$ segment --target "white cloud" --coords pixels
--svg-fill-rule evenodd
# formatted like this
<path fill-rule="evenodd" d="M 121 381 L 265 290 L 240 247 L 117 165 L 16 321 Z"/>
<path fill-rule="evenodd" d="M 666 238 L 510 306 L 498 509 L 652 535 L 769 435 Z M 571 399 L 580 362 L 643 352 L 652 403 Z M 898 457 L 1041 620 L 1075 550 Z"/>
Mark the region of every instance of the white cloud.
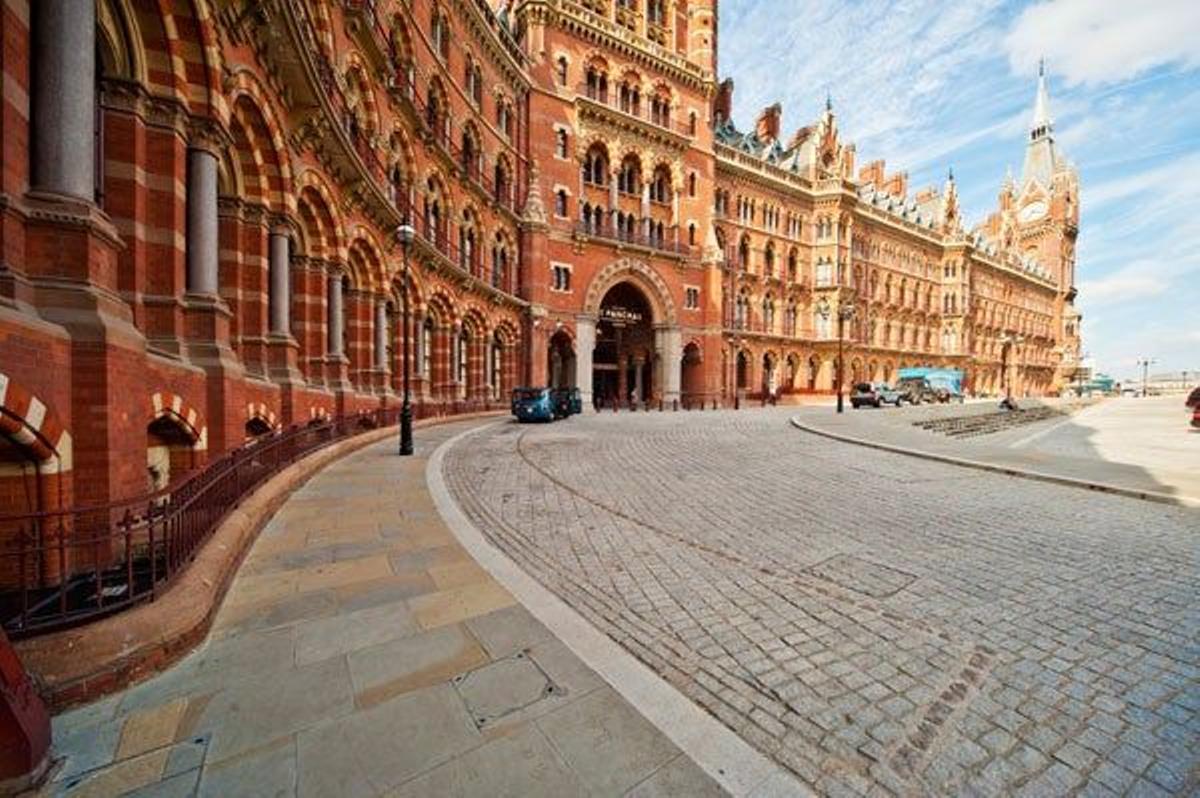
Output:
<path fill-rule="evenodd" d="M 815 118 L 829 89 L 845 135 L 860 144 L 860 157 L 868 150 L 896 156 L 908 149 L 895 144 L 927 143 L 930 109 L 951 101 L 963 88 L 959 82 L 971 63 L 996 54 L 1003 28 L 996 17 L 1002 0 L 964 0 L 948 5 L 940 0 L 915 0 L 902 4 L 881 0 L 847 3 L 837 0 L 781 1 L 742 0 L 722 5 L 721 59 L 724 70 L 731 68 L 736 81 L 735 114 L 743 127 L 749 127 L 760 108 L 782 100 L 789 129 L 799 127 Z"/>
<path fill-rule="evenodd" d="M 1194 198 L 1200 192 L 1196 181 L 1200 180 L 1200 153 L 1193 153 L 1181 158 L 1138 172 L 1122 175 L 1090 187 L 1085 185 L 1081 189 L 1081 201 L 1086 209 L 1094 210 L 1115 201 L 1128 199 L 1147 192 L 1161 193 L 1170 191 L 1172 204 L 1176 204 L 1175 200 Z"/>
<path fill-rule="evenodd" d="M 1193 67 L 1200 64 L 1200 4 L 1194 0 L 1141 0 L 1137 2 L 1122 0 L 1050 0 L 1025 8 L 1003 41 L 1014 72 L 1030 75 L 1041 57 L 1046 57 L 1055 73 L 1064 75 L 1069 84 L 1098 84 L 1125 80 L 1155 67 L 1171 64 Z"/>
<path fill-rule="evenodd" d="M 1168 282 L 1152 274 L 1143 273 L 1137 274 L 1125 269 L 1117 273 L 1096 279 L 1080 281 L 1078 288 L 1081 296 L 1085 296 L 1089 307 L 1096 307 L 1140 300 L 1161 294 L 1167 290 Z M 1150 264 L 1141 264 L 1142 269 Z"/>

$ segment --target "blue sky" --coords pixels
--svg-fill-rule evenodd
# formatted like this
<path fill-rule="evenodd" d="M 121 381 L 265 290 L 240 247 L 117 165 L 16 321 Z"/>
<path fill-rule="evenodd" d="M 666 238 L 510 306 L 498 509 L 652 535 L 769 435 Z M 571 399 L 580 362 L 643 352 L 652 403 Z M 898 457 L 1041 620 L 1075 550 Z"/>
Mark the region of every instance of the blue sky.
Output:
<path fill-rule="evenodd" d="M 719 72 L 735 81 L 734 118 L 741 129 L 750 128 L 760 108 L 777 101 L 784 105 L 784 137 L 817 117 L 829 91 L 844 139 L 856 142 L 858 164 L 883 157 L 891 170 L 908 170 L 910 190 L 944 181 L 948 167 L 953 167 L 967 224 L 979 222 L 993 207 L 1007 166 L 1019 177 L 1035 91 L 1038 58 L 1045 56 L 1058 147 L 1080 170 L 1081 221 L 1077 261 L 1078 304 L 1084 315 L 1084 347 L 1099 369 L 1119 378 L 1134 375 L 1139 357 L 1155 358 L 1152 372 L 1200 370 L 1200 0 L 1045 0 L 1038 2 L 972 0 L 720 0 Z"/>

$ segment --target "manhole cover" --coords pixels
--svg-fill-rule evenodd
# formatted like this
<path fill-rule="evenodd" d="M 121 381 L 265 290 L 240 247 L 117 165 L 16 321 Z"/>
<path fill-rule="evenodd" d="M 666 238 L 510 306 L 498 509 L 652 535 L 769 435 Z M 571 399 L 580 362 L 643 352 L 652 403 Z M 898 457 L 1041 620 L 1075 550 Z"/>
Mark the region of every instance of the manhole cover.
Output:
<path fill-rule="evenodd" d="M 563 689 L 554 684 L 541 668 L 522 651 L 510 657 L 493 662 L 456 677 L 453 681 L 476 725 L 481 728 L 550 696 L 564 694 Z"/>

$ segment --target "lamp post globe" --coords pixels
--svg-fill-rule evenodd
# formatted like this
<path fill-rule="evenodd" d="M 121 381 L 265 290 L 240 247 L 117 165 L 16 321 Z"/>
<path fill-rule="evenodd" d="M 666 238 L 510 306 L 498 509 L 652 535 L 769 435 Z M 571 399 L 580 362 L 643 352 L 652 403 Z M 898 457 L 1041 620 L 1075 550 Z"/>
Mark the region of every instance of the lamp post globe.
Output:
<path fill-rule="evenodd" d="M 412 428 L 412 413 L 410 387 L 410 322 L 409 295 L 410 287 L 408 250 L 415 237 L 415 229 L 406 220 L 396 229 L 396 236 L 401 246 L 403 263 L 402 304 L 402 384 L 403 396 L 400 417 L 400 429 L 399 456 L 411 456 L 414 452 Z"/>

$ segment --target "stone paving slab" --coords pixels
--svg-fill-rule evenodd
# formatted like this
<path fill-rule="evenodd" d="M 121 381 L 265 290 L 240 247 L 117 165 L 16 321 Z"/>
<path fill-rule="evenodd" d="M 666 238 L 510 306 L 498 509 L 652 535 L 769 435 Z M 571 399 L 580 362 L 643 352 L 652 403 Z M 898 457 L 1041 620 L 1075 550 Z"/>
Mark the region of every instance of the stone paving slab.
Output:
<path fill-rule="evenodd" d="M 205 644 L 174 667 L 141 685 L 54 718 L 54 753 L 60 764 L 41 794 L 72 796 L 334 796 L 423 795 L 490 796 L 658 794 L 676 784 L 699 796 L 726 793 L 540 624 L 466 554 L 440 520 L 424 484 L 425 463 L 432 449 L 471 424 L 454 424 L 417 431 L 417 457 L 397 458 L 394 439 L 371 446 L 328 467 L 292 496 L 263 530 L 235 579 Z M 522 690 L 501 670 L 524 662 Z M 608 739 L 608 747 L 596 750 L 591 743 Z"/>
<path fill-rule="evenodd" d="M 1200 784 L 1200 511 L 980 472 L 839 443 L 789 428 L 793 408 L 762 411 L 594 415 L 542 426 L 497 425 L 462 439 L 444 455 L 444 479 L 463 512 L 488 540 L 586 618 L 737 733 L 824 795 L 1196 794 Z"/>

